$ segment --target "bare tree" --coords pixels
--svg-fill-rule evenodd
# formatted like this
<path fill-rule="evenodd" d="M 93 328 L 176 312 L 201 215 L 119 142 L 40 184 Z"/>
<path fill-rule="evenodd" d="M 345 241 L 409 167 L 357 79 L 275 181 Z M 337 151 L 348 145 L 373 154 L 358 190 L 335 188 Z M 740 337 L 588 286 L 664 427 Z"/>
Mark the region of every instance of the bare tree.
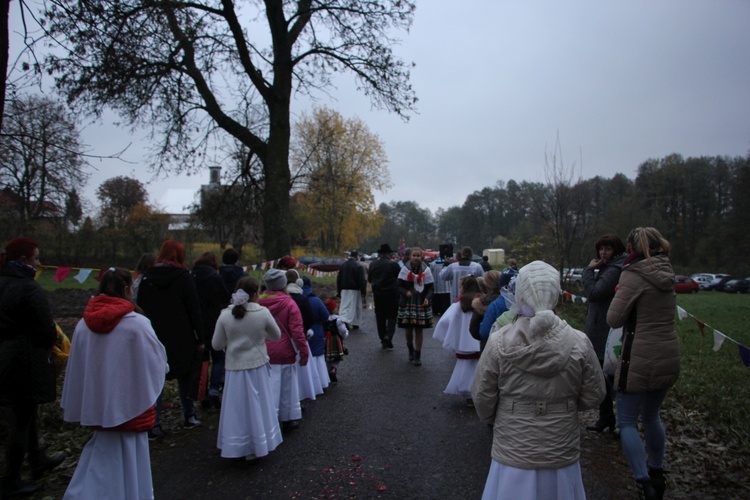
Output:
<path fill-rule="evenodd" d="M 362 90 L 378 106 L 405 117 L 417 101 L 409 82 L 409 67 L 393 55 L 394 30 L 410 27 L 416 5 L 409 0 L 269 0 L 238 3 L 227 0 L 216 1 L 74 0 L 51 0 L 48 16 L 51 35 L 67 40 L 69 52 L 49 59 L 60 89 L 85 110 L 98 116 L 104 106 L 112 106 L 134 124 L 149 124 L 162 139 L 158 154 L 158 166 L 179 170 L 204 165 L 215 132 L 228 133 L 254 153 L 264 167 L 264 249 L 267 256 L 274 257 L 288 253 L 290 213 L 289 192 L 290 107 L 292 92 L 311 93 L 331 87 L 331 76 L 337 72 L 351 72 Z M 262 123 L 246 126 L 235 106 L 249 99 Z"/>
<path fill-rule="evenodd" d="M 558 133 L 552 153 L 545 151 L 545 185 L 531 192 L 532 207 L 535 213 L 542 221 L 545 229 L 551 238 L 553 243 L 558 267 L 562 277 L 562 269 L 571 262 L 575 242 L 583 240 L 587 227 L 586 201 L 580 197 L 586 192 L 576 187 L 580 182 L 580 173 L 575 163 L 565 167 Z"/>
<path fill-rule="evenodd" d="M 28 226 L 29 221 L 54 213 L 62 215 L 66 197 L 72 188 L 81 186 L 87 178 L 81 157 L 81 145 L 75 122 L 63 106 L 48 97 L 27 96 L 10 102 L 5 125 L 7 133 L 0 136 L 0 184 L 13 195 L 17 215 L 18 231 L 23 232 Z"/>

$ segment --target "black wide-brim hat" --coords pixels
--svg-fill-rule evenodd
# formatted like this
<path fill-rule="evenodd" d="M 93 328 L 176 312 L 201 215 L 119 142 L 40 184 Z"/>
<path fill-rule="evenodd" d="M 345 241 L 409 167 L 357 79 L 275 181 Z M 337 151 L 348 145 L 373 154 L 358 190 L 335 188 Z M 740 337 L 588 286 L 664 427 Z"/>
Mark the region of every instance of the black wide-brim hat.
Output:
<path fill-rule="evenodd" d="M 378 253 L 381 254 L 389 254 L 393 253 L 393 251 L 387 243 L 383 243 L 385 244 L 381 244 L 380 248 L 378 249 Z"/>

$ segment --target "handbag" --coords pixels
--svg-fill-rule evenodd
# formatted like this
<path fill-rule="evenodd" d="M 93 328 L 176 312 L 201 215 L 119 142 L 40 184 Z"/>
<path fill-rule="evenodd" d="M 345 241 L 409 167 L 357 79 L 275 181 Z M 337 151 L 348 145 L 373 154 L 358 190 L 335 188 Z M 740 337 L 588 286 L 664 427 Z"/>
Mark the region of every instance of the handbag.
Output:
<path fill-rule="evenodd" d="M 611 328 L 605 345 L 604 358 L 602 369 L 605 375 L 609 377 L 614 377 L 617 367 L 622 348 L 623 327 Z"/>

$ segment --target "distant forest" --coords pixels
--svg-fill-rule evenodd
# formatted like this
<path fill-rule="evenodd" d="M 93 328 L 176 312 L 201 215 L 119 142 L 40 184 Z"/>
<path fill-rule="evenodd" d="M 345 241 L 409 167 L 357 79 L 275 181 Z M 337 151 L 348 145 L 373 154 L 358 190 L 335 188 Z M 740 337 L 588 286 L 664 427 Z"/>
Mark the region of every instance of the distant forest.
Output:
<path fill-rule="evenodd" d="M 672 245 L 671 258 L 677 272 L 725 272 L 744 277 L 750 274 L 750 157 L 705 157 L 687 158 L 674 154 L 661 159 L 651 159 L 640 165 L 634 181 L 619 173 L 609 179 L 598 176 L 585 180 L 550 174 L 546 183 L 509 180 L 499 180 L 493 187 L 486 187 L 469 195 L 462 205 L 438 210 L 434 213 L 410 201 L 381 204 L 379 209 L 385 220 L 378 237 L 369 239 L 362 247 L 362 251 L 374 250 L 385 240 L 393 246 L 402 240 L 408 245 L 436 248 L 441 243 L 452 243 L 457 247 L 469 245 L 478 253 L 487 248 L 504 248 L 507 256 L 518 257 L 523 263 L 539 257 L 561 267 L 583 267 L 595 256 L 593 246 L 598 236 L 614 232 L 624 240 L 633 227 L 652 226 L 660 230 Z"/>

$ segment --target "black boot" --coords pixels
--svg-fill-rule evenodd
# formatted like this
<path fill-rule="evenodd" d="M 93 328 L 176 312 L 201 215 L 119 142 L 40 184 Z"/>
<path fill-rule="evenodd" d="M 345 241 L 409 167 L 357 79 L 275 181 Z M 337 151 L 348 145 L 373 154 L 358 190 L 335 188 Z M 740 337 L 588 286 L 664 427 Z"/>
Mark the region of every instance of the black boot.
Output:
<path fill-rule="evenodd" d="M 663 469 L 649 469 L 649 475 L 658 500 L 662 500 L 666 489 L 666 483 Z"/>
<path fill-rule="evenodd" d="M 639 479 L 637 481 L 639 497 L 640 499 L 649 500 L 658 500 L 658 496 L 656 492 L 652 483 L 651 479 Z"/>
<path fill-rule="evenodd" d="M 409 352 L 409 362 L 413 362 L 415 358 L 415 351 L 413 345 L 409 344 L 407 344 L 407 345 Z"/>
<path fill-rule="evenodd" d="M 60 465 L 65 459 L 65 453 L 59 453 L 52 456 L 48 456 L 42 451 L 36 459 L 30 459 L 30 463 L 32 470 L 32 475 L 35 480 L 40 479 L 44 474 L 44 473 L 53 469 Z"/>
<path fill-rule="evenodd" d="M 610 433 L 613 433 L 615 428 L 616 423 L 616 419 L 614 415 L 610 415 L 608 416 L 600 416 L 596 423 L 592 425 L 587 425 L 586 430 L 598 432 L 602 432 L 608 428 Z"/>
<path fill-rule="evenodd" d="M 41 484 L 34 482 L 23 482 L 20 477 L 13 480 L 6 478 L 3 479 L 0 489 L 3 499 L 7 498 L 22 497 L 30 496 L 37 492 L 41 488 Z"/>
<path fill-rule="evenodd" d="M 421 366 L 421 361 L 420 357 L 421 355 L 421 351 L 417 350 L 415 350 L 414 353 L 414 358 L 413 362 L 414 366 Z"/>

